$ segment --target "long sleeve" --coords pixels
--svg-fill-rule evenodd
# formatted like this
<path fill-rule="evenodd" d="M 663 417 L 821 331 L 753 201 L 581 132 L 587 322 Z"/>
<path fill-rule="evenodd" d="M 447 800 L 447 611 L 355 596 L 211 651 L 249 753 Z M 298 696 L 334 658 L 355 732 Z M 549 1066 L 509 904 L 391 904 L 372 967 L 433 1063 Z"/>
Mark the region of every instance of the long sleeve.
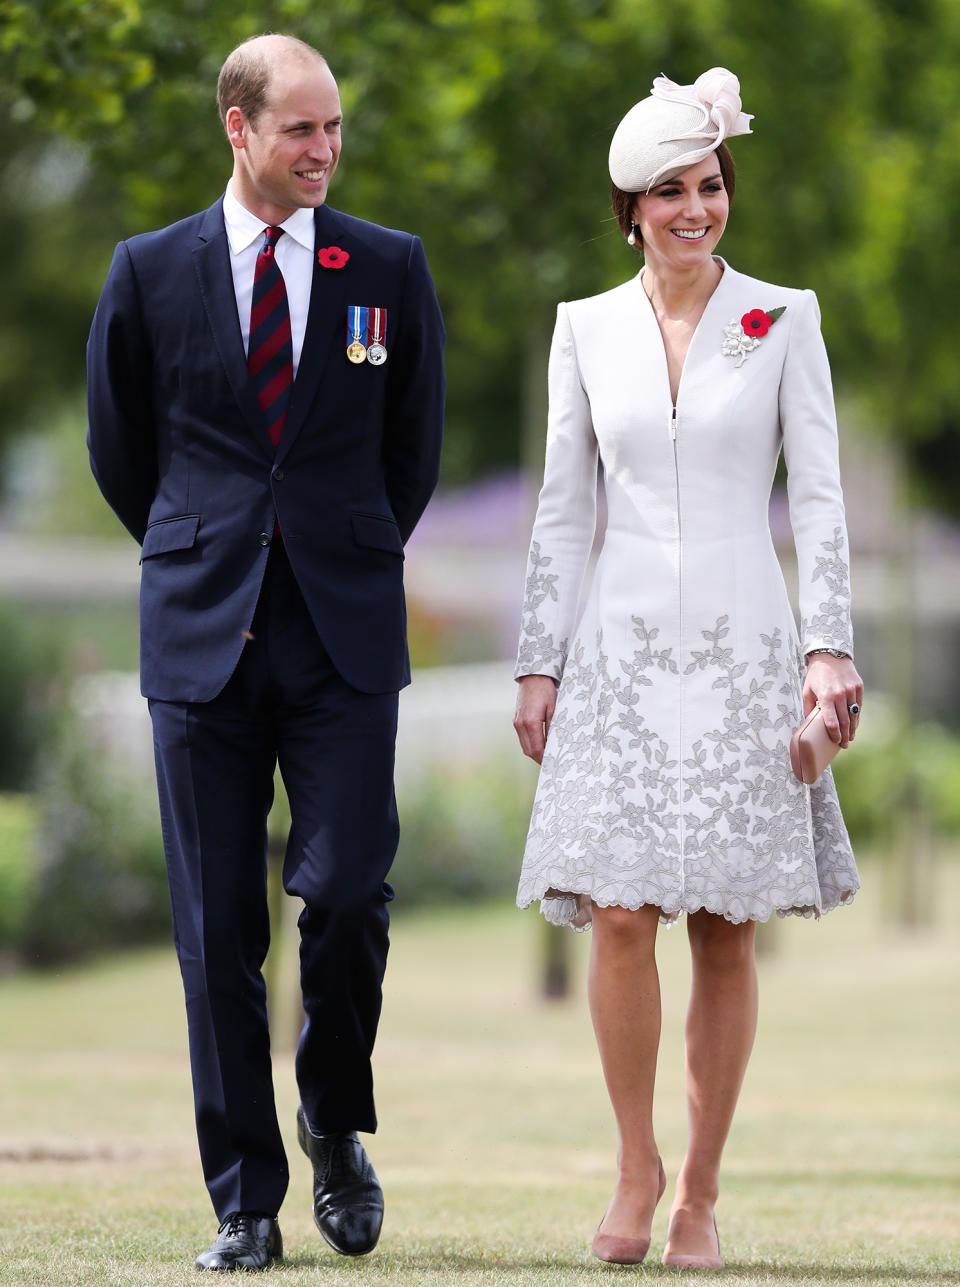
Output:
<path fill-rule="evenodd" d="M 793 321 L 780 387 L 780 410 L 785 461 L 787 466 L 789 511 L 798 557 L 801 651 L 805 653 L 822 646 L 852 652 L 848 545 L 839 472 L 837 427 L 829 365 L 820 329 L 820 312 L 814 292 L 805 290 Z"/>
<path fill-rule="evenodd" d="M 88 421 L 88 447 L 93 474 L 107 502 L 138 542 L 143 542 L 158 477 L 155 429 L 151 398 L 151 362 L 144 334 L 136 281 L 127 246 L 119 243 L 94 318 L 87 347 Z"/>
<path fill-rule="evenodd" d="M 559 681 L 565 664 L 585 570 L 595 533 L 598 447 L 593 428 L 589 400 L 582 383 L 567 308 L 559 304 L 548 369 L 548 416 L 545 470 L 529 552 L 516 678 L 529 674 L 546 674 Z"/>

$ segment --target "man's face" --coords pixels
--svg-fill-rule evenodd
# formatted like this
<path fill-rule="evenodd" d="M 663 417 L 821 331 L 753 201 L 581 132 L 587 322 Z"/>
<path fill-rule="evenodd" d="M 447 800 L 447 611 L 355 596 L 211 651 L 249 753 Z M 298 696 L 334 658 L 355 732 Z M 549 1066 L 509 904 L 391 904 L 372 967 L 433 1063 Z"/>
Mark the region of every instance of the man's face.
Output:
<path fill-rule="evenodd" d="M 341 148 L 341 107 L 336 83 L 327 65 L 319 60 L 306 62 L 291 59 L 274 67 L 264 106 L 254 127 L 237 107 L 227 112 L 227 132 L 235 151 L 234 194 L 246 208 L 269 224 L 280 224 L 298 207 L 316 208 L 324 202 L 329 182 L 336 168 Z"/>

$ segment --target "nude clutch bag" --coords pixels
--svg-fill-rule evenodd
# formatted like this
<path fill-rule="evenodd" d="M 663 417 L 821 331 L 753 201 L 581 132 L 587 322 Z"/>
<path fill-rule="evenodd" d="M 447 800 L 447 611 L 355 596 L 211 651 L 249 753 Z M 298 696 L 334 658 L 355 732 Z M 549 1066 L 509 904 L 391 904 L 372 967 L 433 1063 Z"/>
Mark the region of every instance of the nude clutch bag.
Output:
<path fill-rule="evenodd" d="M 840 744 L 830 738 L 823 720 L 821 706 L 817 704 L 793 733 L 790 744 L 791 766 L 796 777 L 803 783 L 810 785 L 815 783 L 840 749 Z"/>

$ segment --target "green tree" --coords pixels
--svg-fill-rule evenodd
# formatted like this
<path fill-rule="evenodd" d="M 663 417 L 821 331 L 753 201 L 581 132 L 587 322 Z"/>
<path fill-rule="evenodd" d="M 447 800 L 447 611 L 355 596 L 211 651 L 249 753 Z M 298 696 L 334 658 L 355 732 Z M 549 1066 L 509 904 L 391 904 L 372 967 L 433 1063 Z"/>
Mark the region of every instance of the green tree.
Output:
<path fill-rule="evenodd" d="M 789 0 L 753 5 L 737 0 L 534 0 L 344 0 L 324 10 L 303 0 L 272 0 L 250 7 L 214 0 L 34 1 L 30 8 L 6 1 L 0 51 L 0 108 L 10 124 L 4 167 L 8 240 L 29 225 L 35 210 L 21 181 L 12 200 L 10 175 L 35 174 L 67 139 L 81 149 L 78 182 L 66 198 L 79 217 L 58 247 L 43 239 L 41 277 L 21 265 L 14 296 L 28 305 L 18 323 L 17 352 L 36 351 L 32 307 L 51 297 L 46 325 L 51 346 L 78 356 L 82 341 L 79 312 L 90 309 L 114 238 L 170 221 L 217 198 L 230 163 L 212 98 L 218 65 L 235 42 L 260 29 L 290 30 L 326 52 L 340 81 L 346 114 L 344 158 L 331 200 L 363 216 L 422 234 L 448 321 L 450 391 L 447 478 L 462 477 L 516 460 L 522 407 L 542 398 L 544 358 L 556 301 L 612 286 L 638 267 L 609 216 L 606 150 L 616 122 L 659 71 L 686 82 L 711 65 L 726 64 L 740 75 L 746 107 L 756 115 L 754 137 L 734 141 L 741 182 L 722 252 L 747 272 L 817 289 L 836 377 L 861 397 L 874 425 L 905 440 L 917 479 L 952 509 L 959 481 L 960 367 L 952 358 L 953 302 L 960 274 L 948 239 L 948 217 L 958 199 L 960 11 L 953 0 Z M 2 428 L 22 427 L 26 393 L 11 399 Z M 12 351 L 8 325 L 0 329 L 0 357 Z M 10 363 L 2 362 L 0 391 L 10 393 Z M 17 29 L 30 35 L 26 54 L 17 43 Z"/>

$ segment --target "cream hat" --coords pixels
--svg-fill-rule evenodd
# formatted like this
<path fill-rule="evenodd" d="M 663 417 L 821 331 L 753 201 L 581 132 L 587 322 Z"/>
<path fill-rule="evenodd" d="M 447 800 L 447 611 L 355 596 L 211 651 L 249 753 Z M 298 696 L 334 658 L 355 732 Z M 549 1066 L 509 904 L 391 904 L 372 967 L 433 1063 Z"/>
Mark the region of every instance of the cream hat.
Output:
<path fill-rule="evenodd" d="M 622 119 L 614 135 L 609 151 L 609 172 L 614 185 L 626 192 L 649 191 L 653 185 L 701 161 L 726 138 L 749 133 L 752 116 L 741 112 L 739 79 L 725 68 L 719 67 L 703 73 L 692 85 L 680 86 L 662 75 L 654 80 L 650 96 L 637 103 Z"/>

